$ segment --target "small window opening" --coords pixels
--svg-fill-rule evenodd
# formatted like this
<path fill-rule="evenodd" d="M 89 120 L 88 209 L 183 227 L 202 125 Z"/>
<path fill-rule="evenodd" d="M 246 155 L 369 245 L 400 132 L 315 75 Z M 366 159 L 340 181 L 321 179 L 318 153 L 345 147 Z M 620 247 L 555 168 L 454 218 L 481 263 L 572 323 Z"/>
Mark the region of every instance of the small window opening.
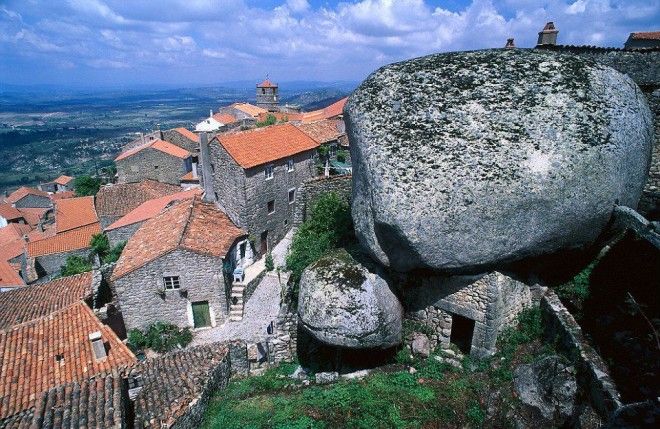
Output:
<path fill-rule="evenodd" d="M 273 178 L 273 164 L 266 166 L 264 171 L 265 173 L 265 179 L 268 180 Z"/>
<path fill-rule="evenodd" d="M 289 204 L 293 204 L 295 201 L 295 187 L 294 189 L 290 189 L 288 192 L 288 200 Z"/>
<path fill-rule="evenodd" d="M 268 214 L 270 214 L 274 213 L 275 210 L 274 205 L 274 200 L 272 200 L 268 202 L 267 205 Z"/>
<path fill-rule="evenodd" d="M 294 161 L 293 159 L 289 159 L 288 161 L 287 159 L 287 171 L 290 172 L 294 171 L 295 166 Z"/>
<path fill-rule="evenodd" d="M 165 277 L 164 278 L 164 285 L 166 290 L 170 290 L 179 289 L 180 287 L 180 280 L 179 276 L 167 276 Z"/>

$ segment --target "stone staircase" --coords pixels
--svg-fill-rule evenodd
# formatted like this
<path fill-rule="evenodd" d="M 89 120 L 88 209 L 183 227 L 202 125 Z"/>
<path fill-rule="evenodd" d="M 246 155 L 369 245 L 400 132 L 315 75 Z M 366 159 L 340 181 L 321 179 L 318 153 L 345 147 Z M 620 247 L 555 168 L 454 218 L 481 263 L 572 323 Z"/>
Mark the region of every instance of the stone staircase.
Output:
<path fill-rule="evenodd" d="M 243 319 L 244 307 L 244 292 L 247 284 L 243 283 L 235 282 L 232 286 L 230 297 L 230 303 L 229 320 L 233 322 L 241 321 Z"/>

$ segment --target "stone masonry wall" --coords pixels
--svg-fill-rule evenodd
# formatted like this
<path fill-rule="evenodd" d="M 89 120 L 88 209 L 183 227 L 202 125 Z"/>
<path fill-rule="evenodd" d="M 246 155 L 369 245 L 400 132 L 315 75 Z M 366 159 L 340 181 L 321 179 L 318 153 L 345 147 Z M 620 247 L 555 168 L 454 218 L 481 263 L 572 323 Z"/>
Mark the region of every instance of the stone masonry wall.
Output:
<path fill-rule="evenodd" d="M 29 194 L 17 201 L 14 205 L 17 208 L 49 208 L 53 206 L 52 201 L 48 197 L 37 195 Z"/>
<path fill-rule="evenodd" d="M 223 266 L 222 259 L 183 250 L 175 250 L 140 268 L 114 281 L 114 289 L 127 329 L 139 328 L 143 329 L 157 321 L 169 322 L 182 327 L 193 327 L 191 302 L 208 301 L 212 319 L 216 324 L 224 322 L 228 314 L 226 295 L 226 287 L 222 270 Z M 170 275 L 180 275 L 181 289 L 188 292 L 184 295 L 178 290 L 167 290 L 163 299 L 157 290 L 164 288 L 163 277 Z"/>
<path fill-rule="evenodd" d="M 315 199 L 322 194 L 332 192 L 350 202 L 351 196 L 352 176 L 348 175 L 337 176 L 314 178 L 305 182 L 300 186 L 297 197 L 297 202 L 293 224 L 297 227 L 305 221 L 308 213 Z"/>
<path fill-rule="evenodd" d="M 66 264 L 66 259 L 70 256 L 79 256 L 84 258 L 88 257 L 90 250 L 89 248 L 85 249 L 77 250 L 69 252 L 58 253 L 35 257 L 35 263 L 47 274 L 36 281 L 39 283 L 46 282 L 51 280 L 60 273 L 61 267 Z"/>
<path fill-rule="evenodd" d="M 178 132 L 173 130 L 167 130 L 162 132 L 162 139 L 186 150 L 192 154 L 197 154 L 199 151 L 199 144 L 197 141 L 193 141 L 184 136 Z"/>
<path fill-rule="evenodd" d="M 471 354 L 480 358 L 495 354 L 497 337 L 500 331 L 514 323 L 518 314 L 525 308 L 531 305 L 532 299 L 529 287 L 498 272 L 494 272 L 483 276 L 455 276 L 451 277 L 429 276 L 417 276 L 413 285 L 408 284 L 404 287 L 405 295 L 406 318 L 429 328 L 435 334 L 430 337 L 432 347 L 449 348 L 452 324 L 452 315 L 456 314 L 475 321 L 471 350 Z"/>
<path fill-rule="evenodd" d="M 138 182 L 148 179 L 156 180 L 156 181 L 178 185 L 181 177 L 191 170 L 192 167 L 190 159 L 185 160 L 151 148 L 147 148 L 129 157 L 116 162 L 118 178 L 118 183 Z"/>
<path fill-rule="evenodd" d="M 213 186 L 214 196 L 219 206 L 235 224 L 245 228 L 243 223 L 245 219 L 246 205 L 245 184 L 246 182 L 244 170 L 239 166 L 222 146 L 215 140 L 209 143 L 209 148 L 210 168 L 213 178 Z"/>
<path fill-rule="evenodd" d="M 106 232 L 111 246 L 114 246 L 123 241 L 127 241 L 131 238 L 144 222 L 138 222 L 122 227 L 113 229 Z"/>
<path fill-rule="evenodd" d="M 648 179 L 643 191 L 642 197 L 637 210 L 651 220 L 660 220 L 660 88 L 654 91 L 647 94 L 650 108 L 654 115 L 655 143 L 653 150 L 651 166 Z M 656 67 L 660 68 L 660 65 Z"/>

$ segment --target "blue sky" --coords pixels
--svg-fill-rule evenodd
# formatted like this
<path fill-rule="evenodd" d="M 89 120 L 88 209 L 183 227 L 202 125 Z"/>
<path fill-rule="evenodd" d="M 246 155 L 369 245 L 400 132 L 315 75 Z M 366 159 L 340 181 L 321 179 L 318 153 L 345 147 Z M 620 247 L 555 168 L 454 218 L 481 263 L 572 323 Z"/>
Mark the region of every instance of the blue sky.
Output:
<path fill-rule="evenodd" d="M 0 83 L 21 84 L 114 85 L 153 84 L 197 85 L 239 80 L 259 80 L 268 73 L 273 80 L 358 81 L 383 64 L 436 52 L 501 47 L 508 37 L 514 37 L 518 46 L 533 47 L 539 30 L 552 19 L 560 30 L 559 42 L 565 44 L 586 44 L 621 47 L 631 31 L 660 30 L 660 0 L 364 0 L 360 1 L 290 0 L 0 0 Z"/>

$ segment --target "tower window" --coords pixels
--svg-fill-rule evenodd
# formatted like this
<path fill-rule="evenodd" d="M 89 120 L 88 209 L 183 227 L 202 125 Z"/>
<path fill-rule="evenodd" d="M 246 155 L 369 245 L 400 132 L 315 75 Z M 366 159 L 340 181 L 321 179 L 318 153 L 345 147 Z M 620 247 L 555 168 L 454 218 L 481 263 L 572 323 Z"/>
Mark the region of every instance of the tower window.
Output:
<path fill-rule="evenodd" d="M 275 210 L 274 205 L 274 200 L 272 200 L 268 202 L 267 205 L 268 214 L 270 214 L 274 213 Z"/>

